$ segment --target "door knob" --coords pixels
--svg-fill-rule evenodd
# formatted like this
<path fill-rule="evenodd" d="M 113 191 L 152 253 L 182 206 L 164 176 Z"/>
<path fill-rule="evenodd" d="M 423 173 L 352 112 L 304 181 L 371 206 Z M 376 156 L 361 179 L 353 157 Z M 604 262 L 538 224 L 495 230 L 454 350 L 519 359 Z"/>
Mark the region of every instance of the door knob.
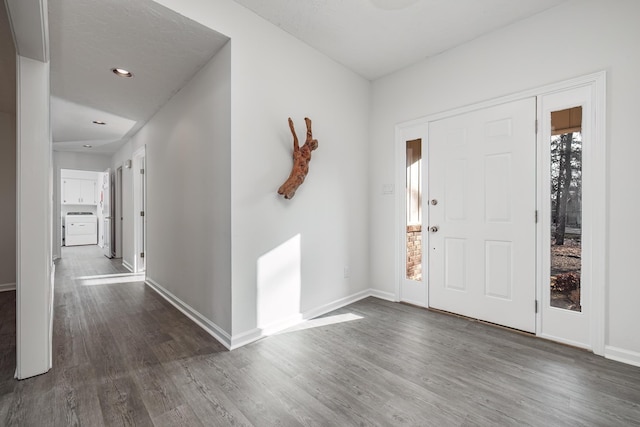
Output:
<path fill-rule="evenodd" d="M 436 226 L 432 226 L 431 225 L 430 230 L 432 233 L 436 233 L 438 231 L 438 227 Z"/>
<path fill-rule="evenodd" d="M 438 203 L 437 199 L 433 199 L 430 201 L 431 205 L 437 205 Z"/>

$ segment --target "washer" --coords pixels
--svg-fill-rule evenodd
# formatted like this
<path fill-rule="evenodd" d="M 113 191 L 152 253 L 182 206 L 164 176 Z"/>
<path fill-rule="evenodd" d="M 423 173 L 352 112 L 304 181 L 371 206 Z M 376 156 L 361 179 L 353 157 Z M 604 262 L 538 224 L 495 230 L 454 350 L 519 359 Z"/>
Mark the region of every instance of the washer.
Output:
<path fill-rule="evenodd" d="M 97 216 L 90 212 L 70 212 L 65 215 L 65 246 L 88 245 L 93 245 L 97 244 Z"/>

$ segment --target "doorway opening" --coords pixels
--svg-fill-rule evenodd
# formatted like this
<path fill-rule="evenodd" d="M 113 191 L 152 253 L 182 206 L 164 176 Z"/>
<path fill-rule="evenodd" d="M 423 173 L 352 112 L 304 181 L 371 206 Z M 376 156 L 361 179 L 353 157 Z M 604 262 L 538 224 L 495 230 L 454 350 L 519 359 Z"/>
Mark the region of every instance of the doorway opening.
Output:
<path fill-rule="evenodd" d="M 114 247 L 116 259 L 122 259 L 122 246 L 123 214 L 123 197 L 122 193 L 123 181 L 123 169 L 121 165 L 116 171 L 115 182 L 115 215 L 114 222 L 115 242 Z"/>
<path fill-rule="evenodd" d="M 420 289 L 423 305 L 528 331 L 548 339 L 592 350 L 596 354 L 605 356 L 606 206 L 605 72 L 600 72 L 407 122 L 396 126 L 396 188 L 406 187 L 406 192 L 397 192 L 397 300 L 408 302 L 412 289 Z M 426 159 L 420 183 L 422 246 L 421 282 L 409 279 L 418 277 L 411 264 L 409 234 L 411 203 L 411 159 L 408 150 L 414 140 L 421 140 L 420 154 Z M 509 318 L 517 319 L 524 312 L 523 322 L 504 323 L 505 312 Z"/>
<path fill-rule="evenodd" d="M 133 174 L 134 224 L 134 246 L 135 250 L 134 257 L 134 273 L 140 273 L 145 272 L 146 268 L 146 240 L 147 236 L 146 229 L 146 168 L 146 152 L 144 145 L 133 153 Z"/>
<path fill-rule="evenodd" d="M 104 191 L 105 173 L 100 171 L 68 169 L 59 169 L 59 201 L 56 210 L 59 214 L 56 233 L 61 237 L 55 243 L 61 247 L 55 250 L 60 252 L 59 257 L 63 256 L 64 248 L 75 246 L 83 247 L 93 245 L 103 248 L 105 244 L 105 218 L 109 216 L 105 209 L 108 209 L 108 202 L 105 206 Z"/>

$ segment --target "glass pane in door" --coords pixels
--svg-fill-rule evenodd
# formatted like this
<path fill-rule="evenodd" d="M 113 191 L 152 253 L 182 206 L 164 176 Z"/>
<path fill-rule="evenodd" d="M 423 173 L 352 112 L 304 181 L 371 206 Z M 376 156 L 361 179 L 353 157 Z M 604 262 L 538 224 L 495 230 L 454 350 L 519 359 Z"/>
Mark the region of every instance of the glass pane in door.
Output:
<path fill-rule="evenodd" d="M 551 220 L 550 305 L 554 307 L 581 312 L 581 279 L 582 199 L 582 107 L 576 107 L 551 113 L 552 130 L 550 143 L 551 167 Z"/>
<path fill-rule="evenodd" d="M 421 139 L 406 141 L 406 278 L 410 280 L 422 281 L 422 206 L 421 194 L 422 186 L 422 166 Z"/>

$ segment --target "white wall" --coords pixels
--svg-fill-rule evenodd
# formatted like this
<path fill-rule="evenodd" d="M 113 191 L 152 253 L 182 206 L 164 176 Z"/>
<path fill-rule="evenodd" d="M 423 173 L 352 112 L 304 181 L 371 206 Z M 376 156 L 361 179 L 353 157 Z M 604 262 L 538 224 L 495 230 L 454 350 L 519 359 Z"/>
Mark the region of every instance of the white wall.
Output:
<path fill-rule="evenodd" d="M 16 154 L 16 119 L 14 114 L 0 112 L 0 290 L 15 287 L 16 279 Z"/>
<path fill-rule="evenodd" d="M 47 372 L 51 367 L 51 333 L 53 286 L 52 237 L 52 174 L 49 99 L 49 64 L 18 55 L 17 104 L 17 202 L 17 263 L 16 268 L 17 290 L 17 360 L 16 377 L 22 379 Z"/>
<path fill-rule="evenodd" d="M 242 70 L 234 83 L 232 164 L 233 200 L 233 336 L 241 336 L 257 327 L 264 329 L 298 313 L 305 314 L 369 288 L 367 191 L 368 186 L 367 152 L 368 148 L 369 82 L 348 71 L 272 26 L 254 18 L 246 17 L 252 28 L 260 31 L 260 35 L 244 34 L 232 39 L 236 69 Z M 292 260 L 300 260 L 298 280 L 284 293 L 300 292 L 298 305 L 261 297 L 271 293 L 281 278 L 276 275 L 271 281 L 256 268 L 260 259 L 300 235 L 300 254 L 290 253 Z M 292 142 L 286 119 L 293 118 L 299 138 L 305 138 L 304 116 L 313 119 L 314 136 L 319 142 L 319 148 L 313 152 L 309 175 L 292 200 L 285 200 L 275 192 L 290 173 Z M 345 266 L 350 270 L 350 278 L 344 278 Z"/>
<path fill-rule="evenodd" d="M 160 0 L 162 4 L 231 38 L 232 100 L 231 131 L 232 281 L 232 330 L 235 344 L 259 336 L 261 328 L 316 310 L 368 289 L 368 256 L 367 209 L 368 169 L 367 165 L 369 94 L 370 86 L 368 82 L 230 0 Z M 314 121 L 314 135 L 319 141 L 319 149 L 314 152 L 308 177 L 293 200 L 284 200 L 275 193 L 290 172 L 292 143 L 287 124 L 289 115 L 294 119 L 299 134 L 304 138 L 303 117 L 309 116 Z M 283 248 L 291 260 L 286 266 L 286 289 L 283 294 L 299 293 L 300 297 L 281 300 L 258 299 L 271 291 L 263 287 L 278 284 L 278 277 L 267 277 L 265 270 L 258 271 L 257 264 L 266 261 L 274 249 Z M 345 265 L 350 268 L 350 279 L 342 277 Z"/>
<path fill-rule="evenodd" d="M 640 56 L 636 53 L 640 32 L 637 19 L 640 14 L 640 2 L 633 0 L 619 0 L 610 2 L 594 1 L 573 1 L 483 37 L 402 71 L 374 82 L 371 127 L 372 142 L 370 151 L 371 279 L 375 288 L 385 292 L 394 292 L 394 262 L 396 258 L 394 242 L 394 197 L 382 196 L 382 184 L 394 183 L 394 125 L 412 119 L 602 70 L 608 71 L 607 92 L 608 200 L 601 201 L 609 205 L 607 339 L 608 348 L 621 349 L 640 364 L 640 336 L 634 326 L 640 324 L 640 311 L 637 307 L 640 294 L 635 266 L 640 230 L 634 226 L 640 203 L 637 179 L 630 177 L 640 155 L 635 126 L 640 92 L 637 77 L 640 73 Z"/>
<path fill-rule="evenodd" d="M 53 198 L 54 214 L 53 257 L 55 259 L 61 257 L 61 242 L 62 238 L 61 231 L 61 218 L 66 213 L 61 207 L 61 203 L 60 199 L 61 193 L 61 180 L 60 169 L 66 169 L 102 172 L 111 166 L 111 159 L 109 155 L 71 152 L 63 152 L 53 151 Z M 87 211 L 97 212 L 95 208 L 91 209 L 87 208 Z M 98 184 L 101 185 L 101 179 Z"/>
<path fill-rule="evenodd" d="M 114 157 L 114 168 L 124 163 L 138 147 L 146 146 L 147 207 L 146 211 L 147 227 L 146 274 L 148 280 L 158 285 L 214 323 L 228 335 L 231 331 L 231 241 L 230 194 L 231 190 L 230 135 L 230 64 L 231 48 L 228 44 L 138 132 Z M 131 169 L 123 169 L 124 217 L 127 221 L 124 225 L 123 258 L 133 264 L 133 223 L 132 174 L 138 172 Z"/>

